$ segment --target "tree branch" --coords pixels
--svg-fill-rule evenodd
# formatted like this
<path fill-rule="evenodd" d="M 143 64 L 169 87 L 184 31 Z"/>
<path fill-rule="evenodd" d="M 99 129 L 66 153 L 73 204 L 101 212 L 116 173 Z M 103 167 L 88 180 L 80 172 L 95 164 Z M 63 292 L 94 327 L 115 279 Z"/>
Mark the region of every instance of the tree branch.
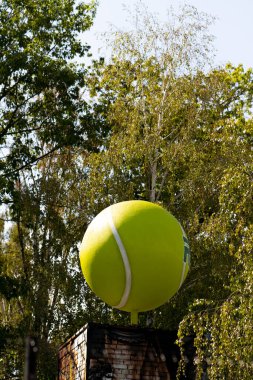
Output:
<path fill-rule="evenodd" d="M 55 147 L 48 152 L 25 164 L 14 170 L 13 170 L 1 175 L 3 177 L 11 175 L 17 173 L 22 170 L 27 168 L 35 164 L 40 160 L 48 156 L 54 152 L 62 147 L 63 146 L 59 145 Z"/>

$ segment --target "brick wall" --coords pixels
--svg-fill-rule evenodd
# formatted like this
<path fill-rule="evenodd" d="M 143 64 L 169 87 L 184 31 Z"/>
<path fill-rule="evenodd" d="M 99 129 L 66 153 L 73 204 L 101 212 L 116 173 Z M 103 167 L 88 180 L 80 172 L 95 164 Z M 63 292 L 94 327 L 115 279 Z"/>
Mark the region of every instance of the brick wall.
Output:
<path fill-rule="evenodd" d="M 74 379 L 85 380 L 86 376 L 87 344 L 87 329 L 88 325 L 86 325 L 60 347 L 58 357 L 58 379 L 61 380 L 76 380 Z"/>

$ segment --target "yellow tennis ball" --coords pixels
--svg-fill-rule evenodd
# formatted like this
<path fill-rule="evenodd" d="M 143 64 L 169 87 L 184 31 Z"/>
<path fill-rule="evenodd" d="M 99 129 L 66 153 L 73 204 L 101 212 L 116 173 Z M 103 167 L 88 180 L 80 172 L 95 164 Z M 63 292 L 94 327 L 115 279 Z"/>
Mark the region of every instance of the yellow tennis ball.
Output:
<path fill-rule="evenodd" d="M 187 238 L 179 222 L 167 211 L 158 205 L 144 201 L 127 201 L 115 204 L 105 209 L 96 216 L 87 229 L 80 248 L 80 259 L 82 271 L 88 284 L 95 294 L 108 304 L 121 310 L 132 312 L 141 312 L 156 308 L 168 301 L 180 288 L 189 270 L 190 253 Z"/>

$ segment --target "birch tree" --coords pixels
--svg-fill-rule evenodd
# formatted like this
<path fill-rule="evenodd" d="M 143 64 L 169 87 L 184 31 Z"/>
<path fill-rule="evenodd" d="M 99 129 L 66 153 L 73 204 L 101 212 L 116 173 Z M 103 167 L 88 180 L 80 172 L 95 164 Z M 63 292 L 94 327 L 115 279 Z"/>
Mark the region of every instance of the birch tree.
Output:
<path fill-rule="evenodd" d="M 189 94 L 192 89 L 190 83 L 191 77 L 198 70 L 206 66 L 210 56 L 212 36 L 208 32 L 208 27 L 212 21 L 207 15 L 199 13 L 194 7 L 185 6 L 179 14 L 174 14 L 172 8 L 168 14 L 168 21 L 162 24 L 157 21 L 154 15 L 150 14 L 141 2 L 129 17 L 132 22 L 130 26 L 130 31 L 117 31 L 110 34 L 112 53 L 109 63 L 99 70 L 99 77 L 94 73 L 91 83 L 94 96 L 99 96 L 100 103 L 108 105 L 107 119 L 113 130 L 113 136 L 110 142 L 110 151 L 115 152 L 115 158 L 121 154 L 121 160 L 129 161 L 140 160 L 142 169 L 144 192 L 139 196 L 154 201 L 158 202 L 168 175 L 168 170 L 159 170 L 173 142 L 177 141 L 182 128 L 176 121 L 183 106 L 190 104 L 194 94 Z M 188 80 L 181 79 L 188 76 Z M 183 133 L 187 133 L 186 127 Z"/>

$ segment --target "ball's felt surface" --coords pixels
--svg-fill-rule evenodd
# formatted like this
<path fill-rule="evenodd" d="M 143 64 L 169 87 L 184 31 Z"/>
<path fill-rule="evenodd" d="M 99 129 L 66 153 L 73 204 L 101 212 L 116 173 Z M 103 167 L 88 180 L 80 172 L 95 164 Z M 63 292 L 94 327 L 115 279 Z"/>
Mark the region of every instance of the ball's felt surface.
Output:
<path fill-rule="evenodd" d="M 178 290 L 182 284 L 189 269 L 189 245 L 185 234 L 179 222 L 167 211 L 158 205 L 144 201 L 128 201 L 115 204 L 105 209 L 95 217 L 87 229 L 80 248 L 80 259 L 82 271 L 90 288 L 105 302 L 114 307 L 131 312 L 138 312 L 150 310 L 160 306 L 172 297 Z"/>

